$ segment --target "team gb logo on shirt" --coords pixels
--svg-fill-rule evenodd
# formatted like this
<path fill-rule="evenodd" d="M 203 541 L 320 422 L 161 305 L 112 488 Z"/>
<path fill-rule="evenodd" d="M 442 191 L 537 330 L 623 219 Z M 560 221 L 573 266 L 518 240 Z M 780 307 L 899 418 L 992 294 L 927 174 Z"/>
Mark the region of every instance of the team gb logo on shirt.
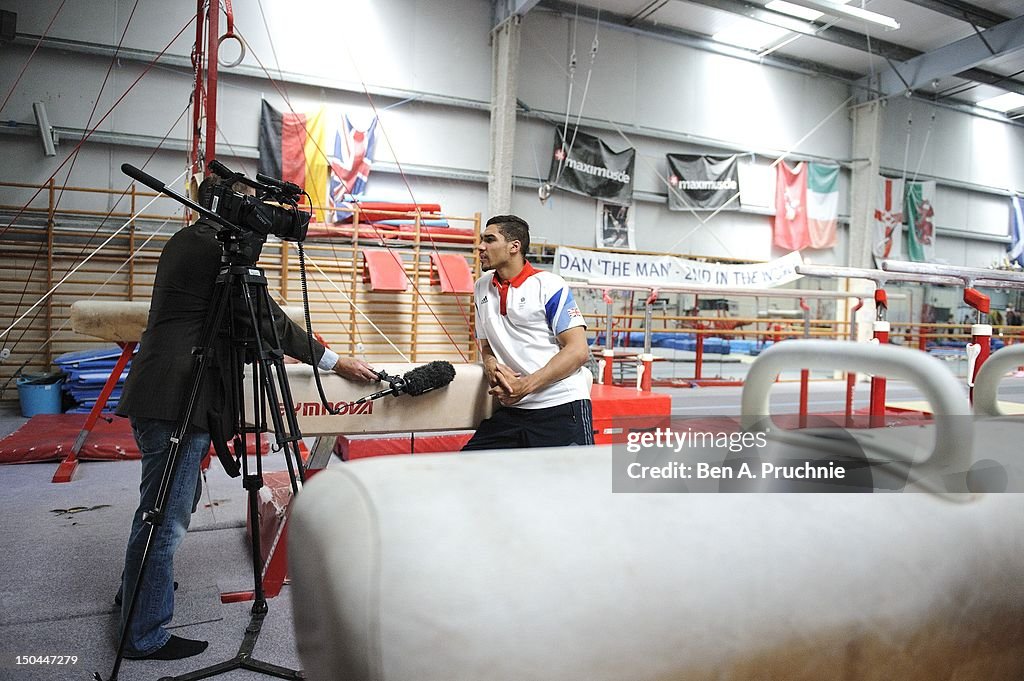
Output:
<path fill-rule="evenodd" d="M 582 318 L 583 316 L 580 310 L 577 306 L 572 306 L 574 307 L 569 308 L 567 313 L 569 318 Z"/>

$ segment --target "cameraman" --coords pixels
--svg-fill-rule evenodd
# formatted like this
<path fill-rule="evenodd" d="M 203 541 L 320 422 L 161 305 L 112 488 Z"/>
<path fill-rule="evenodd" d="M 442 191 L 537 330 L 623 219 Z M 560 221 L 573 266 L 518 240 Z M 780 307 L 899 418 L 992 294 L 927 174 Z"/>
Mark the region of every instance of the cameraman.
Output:
<path fill-rule="evenodd" d="M 121 603 L 121 627 L 128 619 L 129 597 L 140 573 L 147 531 L 142 515 L 155 507 L 172 435 L 186 399 L 193 368 L 193 347 L 200 344 L 203 326 L 212 302 L 215 281 L 222 266 L 222 243 L 215 238 L 221 227 L 204 217 L 177 232 L 164 246 L 158 263 L 147 326 L 124 387 L 116 414 L 130 417 L 134 436 L 142 457 L 140 497 L 128 541 L 121 587 L 115 600 Z M 155 528 L 145 573 L 125 647 L 125 657 L 132 659 L 179 659 L 198 654 L 207 648 L 207 642 L 176 637 L 165 630 L 172 618 L 174 601 L 173 556 L 186 532 L 201 494 L 200 464 L 210 447 L 212 434 L 229 438 L 234 434 L 234 410 L 229 383 L 231 350 L 230 340 L 220 333 L 212 342 L 214 346 L 188 427 L 179 450 L 177 471 L 163 510 L 163 522 Z M 311 358 L 308 336 L 275 303 L 271 308 L 273 320 L 284 353 L 353 381 L 368 382 L 378 379 L 369 365 L 359 359 L 341 357 L 314 340 Z M 209 209 L 217 184 L 230 182 L 212 174 L 200 184 L 198 202 Z M 252 190 L 238 182 L 231 189 L 243 194 Z M 261 337 L 270 339 L 272 330 L 268 323 Z"/>

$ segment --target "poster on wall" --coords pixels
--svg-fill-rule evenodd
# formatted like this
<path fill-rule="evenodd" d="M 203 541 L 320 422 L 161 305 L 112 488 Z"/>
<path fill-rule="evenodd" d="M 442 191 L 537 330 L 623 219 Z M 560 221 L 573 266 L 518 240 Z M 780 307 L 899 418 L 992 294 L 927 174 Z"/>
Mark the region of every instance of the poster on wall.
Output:
<path fill-rule="evenodd" d="M 736 154 L 728 157 L 704 155 L 666 154 L 669 175 L 668 208 L 673 211 L 714 211 L 724 208 L 740 210 L 740 188 Z"/>
<path fill-rule="evenodd" d="M 625 205 L 632 204 L 635 149 L 629 148 L 618 152 L 614 151 L 600 139 L 577 130 L 563 138 L 560 131 L 556 129 L 551 166 L 549 170 L 548 183 L 571 192 Z"/>
<path fill-rule="evenodd" d="M 596 245 L 601 248 L 609 248 L 631 250 L 635 250 L 635 211 L 633 206 L 627 206 L 597 201 Z"/>

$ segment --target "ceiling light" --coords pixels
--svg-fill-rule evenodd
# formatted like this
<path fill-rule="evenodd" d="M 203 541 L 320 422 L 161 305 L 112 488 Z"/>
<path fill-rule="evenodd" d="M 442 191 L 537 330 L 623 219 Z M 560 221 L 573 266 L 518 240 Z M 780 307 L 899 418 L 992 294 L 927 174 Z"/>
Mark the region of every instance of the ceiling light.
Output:
<path fill-rule="evenodd" d="M 893 18 L 857 7 L 849 6 L 827 0 L 785 0 L 789 3 L 824 13 L 833 17 L 859 19 L 880 25 L 888 29 L 893 30 L 900 28 L 900 24 Z"/>
<path fill-rule="evenodd" d="M 1004 113 L 1024 106 L 1024 95 L 1014 92 L 1007 92 L 1000 95 L 976 102 L 976 106 L 982 107 L 998 111 Z"/>

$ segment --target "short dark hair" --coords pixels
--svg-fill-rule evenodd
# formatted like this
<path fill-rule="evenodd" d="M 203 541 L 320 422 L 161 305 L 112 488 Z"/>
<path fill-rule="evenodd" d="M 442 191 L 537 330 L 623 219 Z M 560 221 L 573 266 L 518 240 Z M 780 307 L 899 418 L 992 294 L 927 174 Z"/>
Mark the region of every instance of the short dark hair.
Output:
<path fill-rule="evenodd" d="M 493 224 L 498 226 L 498 229 L 507 241 L 519 241 L 521 245 L 521 252 L 525 258 L 530 245 L 530 236 L 528 223 L 523 219 L 515 215 L 497 215 L 487 220 L 485 227 Z"/>

